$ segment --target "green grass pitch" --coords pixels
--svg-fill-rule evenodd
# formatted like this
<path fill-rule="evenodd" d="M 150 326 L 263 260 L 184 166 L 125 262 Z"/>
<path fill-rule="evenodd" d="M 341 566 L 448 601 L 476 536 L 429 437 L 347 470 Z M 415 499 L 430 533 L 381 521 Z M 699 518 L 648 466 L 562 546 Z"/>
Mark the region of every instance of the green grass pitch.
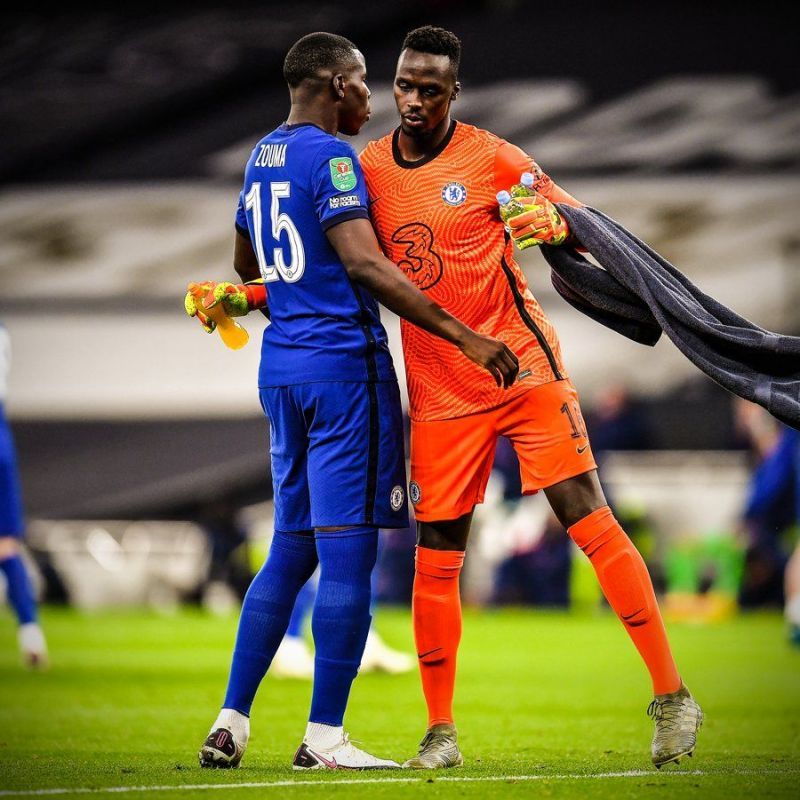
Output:
<path fill-rule="evenodd" d="M 236 618 L 215 618 L 187 609 L 170 616 L 124 611 L 86 614 L 50 608 L 43 615 L 52 653 L 52 669 L 42 674 L 25 673 L 18 665 L 12 619 L 6 611 L 0 615 L 0 796 L 114 797 L 123 794 L 147 798 L 288 798 L 519 798 L 759 798 L 800 797 L 800 650 L 788 645 L 779 615 L 746 615 L 724 623 L 670 626 L 673 646 L 684 674 L 708 716 L 695 757 L 657 773 L 649 763 L 650 720 L 645 716 L 650 682 L 619 622 L 608 613 L 569 614 L 534 610 L 466 611 L 455 710 L 466 764 L 462 769 L 429 773 L 292 773 L 290 761 L 303 733 L 310 695 L 309 683 L 266 679 L 253 710 L 251 743 L 242 767 L 232 772 L 200 770 L 195 755 L 222 698 Z M 353 737 L 374 753 L 402 759 L 413 753 L 425 727 L 424 707 L 416 673 L 395 677 L 367 674 L 357 678 L 345 724 Z M 376 624 L 389 643 L 411 650 L 410 616 L 405 610 L 380 609 Z"/>

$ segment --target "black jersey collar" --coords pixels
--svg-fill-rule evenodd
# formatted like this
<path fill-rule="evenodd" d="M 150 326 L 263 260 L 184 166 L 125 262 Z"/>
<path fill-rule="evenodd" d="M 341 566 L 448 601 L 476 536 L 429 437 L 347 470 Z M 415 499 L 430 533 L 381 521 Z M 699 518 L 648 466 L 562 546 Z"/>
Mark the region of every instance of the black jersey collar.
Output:
<path fill-rule="evenodd" d="M 457 121 L 453 119 L 445 136 L 436 148 L 419 160 L 411 161 L 405 160 L 402 156 L 400 151 L 398 142 L 401 129 L 398 127 L 394 132 L 392 139 L 392 151 L 394 160 L 397 166 L 406 169 L 415 169 L 423 166 L 433 160 L 441 154 L 450 142 L 456 129 Z"/>

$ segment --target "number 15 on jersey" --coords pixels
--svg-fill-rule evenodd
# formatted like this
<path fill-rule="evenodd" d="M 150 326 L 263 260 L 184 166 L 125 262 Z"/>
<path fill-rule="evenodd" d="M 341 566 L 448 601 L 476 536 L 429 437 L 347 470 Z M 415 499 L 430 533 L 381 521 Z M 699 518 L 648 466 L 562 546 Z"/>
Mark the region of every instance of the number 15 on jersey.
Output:
<path fill-rule="evenodd" d="M 301 278 L 305 270 L 305 253 L 299 232 L 289 216 L 280 210 L 280 200 L 291 197 L 291 184 L 287 181 L 277 181 L 269 183 L 270 193 L 270 210 L 271 238 L 279 244 L 273 248 L 273 264 L 269 264 L 264 250 L 261 193 L 261 182 L 254 182 L 245 198 L 245 209 L 253 212 L 254 231 L 256 231 L 255 248 L 260 270 L 265 282 L 272 282 L 281 278 L 288 283 L 294 283 Z M 284 250 L 280 243 L 281 232 L 287 233 L 289 253 L 289 260 L 287 264 Z"/>

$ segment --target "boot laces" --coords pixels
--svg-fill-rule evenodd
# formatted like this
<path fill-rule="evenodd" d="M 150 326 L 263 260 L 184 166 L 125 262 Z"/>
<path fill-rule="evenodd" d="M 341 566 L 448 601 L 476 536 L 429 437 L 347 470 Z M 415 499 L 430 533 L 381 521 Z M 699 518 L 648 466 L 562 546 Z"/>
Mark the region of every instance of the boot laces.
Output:
<path fill-rule="evenodd" d="M 667 698 L 662 700 L 657 699 L 653 699 L 649 705 L 647 711 L 647 715 L 656 722 L 658 727 L 666 732 L 674 730 L 677 726 L 680 720 L 683 706 L 682 699 L 671 699 Z"/>
<path fill-rule="evenodd" d="M 448 744 L 450 737 L 446 732 L 439 731 L 428 730 L 420 743 L 418 752 L 421 753 L 430 745 L 435 744 Z"/>

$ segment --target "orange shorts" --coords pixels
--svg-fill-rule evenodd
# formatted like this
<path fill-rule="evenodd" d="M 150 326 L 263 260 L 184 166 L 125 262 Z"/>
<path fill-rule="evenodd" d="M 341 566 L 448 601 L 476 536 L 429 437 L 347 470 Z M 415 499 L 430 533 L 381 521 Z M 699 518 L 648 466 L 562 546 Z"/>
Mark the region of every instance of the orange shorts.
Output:
<path fill-rule="evenodd" d="M 505 404 L 486 411 L 457 418 L 432 421 L 411 421 L 411 479 L 409 497 L 414 506 L 416 519 L 429 522 L 455 519 L 471 511 L 475 505 L 482 502 L 493 463 L 498 436 L 505 436 L 512 442 L 520 463 L 523 493 L 530 494 L 596 468 L 580 409 L 577 392 L 568 379 L 536 386 Z"/>

